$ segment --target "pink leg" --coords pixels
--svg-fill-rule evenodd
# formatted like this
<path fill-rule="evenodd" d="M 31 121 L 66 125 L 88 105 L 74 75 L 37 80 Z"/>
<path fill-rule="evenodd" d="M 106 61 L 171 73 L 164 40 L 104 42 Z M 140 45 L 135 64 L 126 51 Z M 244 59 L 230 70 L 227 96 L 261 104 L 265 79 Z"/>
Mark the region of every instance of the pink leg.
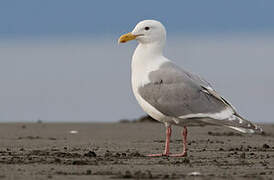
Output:
<path fill-rule="evenodd" d="M 166 129 L 166 136 L 165 149 L 164 153 L 160 154 L 150 154 L 146 156 L 152 157 L 167 156 L 169 156 L 170 152 L 169 153 L 170 139 L 172 132 L 171 126 L 167 126 Z"/>
<path fill-rule="evenodd" d="M 184 128 L 182 132 L 183 142 L 183 152 L 179 154 L 173 154 L 170 156 L 175 157 L 183 157 L 187 156 L 187 129 L 185 125 Z"/>

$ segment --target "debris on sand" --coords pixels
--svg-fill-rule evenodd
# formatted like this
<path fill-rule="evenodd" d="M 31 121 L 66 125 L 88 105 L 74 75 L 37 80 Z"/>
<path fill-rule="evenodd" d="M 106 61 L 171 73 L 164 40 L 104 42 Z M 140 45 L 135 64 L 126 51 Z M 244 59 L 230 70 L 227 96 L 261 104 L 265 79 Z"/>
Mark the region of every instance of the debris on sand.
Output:
<path fill-rule="evenodd" d="M 104 157 L 109 157 L 114 155 L 108 150 L 107 150 L 104 155 Z"/>
<path fill-rule="evenodd" d="M 269 149 L 271 147 L 267 144 L 263 144 L 262 148 L 263 146 L 263 149 Z"/>
<path fill-rule="evenodd" d="M 240 157 L 241 159 L 245 159 L 246 157 L 246 155 L 244 151 L 243 153 L 241 153 Z"/>
<path fill-rule="evenodd" d="M 85 152 L 84 156 L 89 157 L 96 157 L 97 155 L 94 151 L 90 151 L 86 153 Z"/>
<path fill-rule="evenodd" d="M 121 173 L 117 174 L 115 178 L 131 179 L 151 179 L 160 178 L 160 176 L 158 177 L 154 177 L 151 172 L 152 171 L 147 170 L 145 171 L 139 171 L 141 170 L 133 172 L 132 172 L 128 170 L 127 170 L 123 173 L 119 172 Z"/>
<path fill-rule="evenodd" d="M 189 176 L 201 176 L 203 174 L 199 173 L 201 172 L 196 171 L 188 173 Z"/>
<path fill-rule="evenodd" d="M 21 137 L 21 136 L 16 139 L 28 139 L 32 140 L 37 139 L 43 139 L 39 136 L 31 136 Z"/>
<path fill-rule="evenodd" d="M 79 132 L 76 130 L 70 130 L 69 133 L 72 134 L 77 134 Z"/>
<path fill-rule="evenodd" d="M 91 175 L 92 173 L 93 172 L 89 169 L 86 171 L 86 175 Z"/>

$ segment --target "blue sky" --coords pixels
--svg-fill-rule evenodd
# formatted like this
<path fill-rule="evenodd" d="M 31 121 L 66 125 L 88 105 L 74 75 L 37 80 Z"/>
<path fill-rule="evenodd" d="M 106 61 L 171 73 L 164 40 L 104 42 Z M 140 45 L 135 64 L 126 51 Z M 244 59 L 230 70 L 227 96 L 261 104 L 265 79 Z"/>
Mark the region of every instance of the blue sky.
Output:
<path fill-rule="evenodd" d="M 148 1 L 144 0 L 132 1 L 110 1 L 102 0 L 98 1 L 84 0 L 2 0 L 0 3 L 0 36 L 29 36 L 70 35 L 82 35 L 89 34 L 94 35 L 115 34 L 119 34 L 125 31 L 125 29 L 130 29 L 139 21 L 145 19 L 157 19 L 163 22 L 168 28 L 169 32 L 201 33 L 246 32 L 256 32 L 273 31 L 274 27 L 274 1 L 266 0 L 217 0 L 165 1 Z"/>
<path fill-rule="evenodd" d="M 39 119 L 46 121 L 117 121 L 121 119 L 133 119 L 145 114 L 134 99 L 131 88 L 130 77 L 130 66 L 132 54 L 137 43 L 133 41 L 122 45 L 117 45 L 117 40 L 120 35 L 133 29 L 136 23 L 144 19 L 156 19 L 161 21 L 166 27 L 168 34 L 165 52 L 166 56 L 182 67 L 202 76 L 212 84 L 221 95 L 228 98 L 244 117 L 257 122 L 273 122 L 274 92 L 274 31 L 274 1 L 268 0 L 208 0 L 156 1 L 143 0 L 133 1 L 51 0 L 0 0 L 0 121 L 35 121 Z"/>

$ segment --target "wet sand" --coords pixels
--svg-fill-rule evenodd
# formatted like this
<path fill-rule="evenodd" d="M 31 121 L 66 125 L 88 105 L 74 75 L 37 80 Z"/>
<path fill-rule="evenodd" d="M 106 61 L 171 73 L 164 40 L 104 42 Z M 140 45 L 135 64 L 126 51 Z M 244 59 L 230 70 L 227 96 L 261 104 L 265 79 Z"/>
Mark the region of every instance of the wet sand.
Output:
<path fill-rule="evenodd" d="M 189 127 L 188 145 L 189 151 L 188 156 L 183 158 L 167 157 L 153 158 L 143 156 L 150 153 L 159 153 L 163 151 L 165 135 L 164 126 L 158 123 L 23 123 L 2 123 L 0 126 L 0 179 L 24 179 L 28 180 L 35 179 L 75 179 L 79 180 L 86 179 L 123 179 L 127 178 L 140 179 L 256 179 L 274 179 L 274 125 L 261 125 L 267 134 L 261 135 L 244 135 L 230 129 L 219 127 Z M 171 152 L 181 152 L 180 128 L 175 127 L 173 133 L 171 147 Z"/>

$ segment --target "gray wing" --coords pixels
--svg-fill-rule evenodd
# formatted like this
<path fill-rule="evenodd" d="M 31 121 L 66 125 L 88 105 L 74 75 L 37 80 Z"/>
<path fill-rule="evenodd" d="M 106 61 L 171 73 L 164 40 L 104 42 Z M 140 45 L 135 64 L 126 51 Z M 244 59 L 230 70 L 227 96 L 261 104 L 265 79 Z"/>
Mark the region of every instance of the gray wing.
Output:
<path fill-rule="evenodd" d="M 138 91 L 142 98 L 162 113 L 168 116 L 180 119 L 181 116 L 204 114 L 206 115 L 198 117 L 204 122 L 211 124 L 215 124 L 224 125 L 236 130 L 246 133 L 262 132 L 262 129 L 256 125 L 241 117 L 235 110 L 232 105 L 214 91 L 210 84 L 198 76 L 181 69 L 170 62 L 169 62 L 162 65 L 158 70 L 154 71 L 149 74 L 150 83 L 138 88 Z M 224 117 L 214 119 L 208 116 L 208 114 L 213 114 L 221 112 L 228 109 L 229 107 L 231 111 L 231 114 L 224 114 Z"/>
<path fill-rule="evenodd" d="M 215 113 L 220 112 L 228 107 L 228 105 L 211 87 L 209 83 L 199 77 L 181 69 L 176 66 L 170 62 L 163 64 L 158 70 L 154 71 L 149 74 L 150 83 L 149 83 L 138 89 L 139 93 L 144 99 L 158 110 L 164 114 L 168 116 L 177 117 L 183 116 L 191 114 L 204 113 Z"/>

